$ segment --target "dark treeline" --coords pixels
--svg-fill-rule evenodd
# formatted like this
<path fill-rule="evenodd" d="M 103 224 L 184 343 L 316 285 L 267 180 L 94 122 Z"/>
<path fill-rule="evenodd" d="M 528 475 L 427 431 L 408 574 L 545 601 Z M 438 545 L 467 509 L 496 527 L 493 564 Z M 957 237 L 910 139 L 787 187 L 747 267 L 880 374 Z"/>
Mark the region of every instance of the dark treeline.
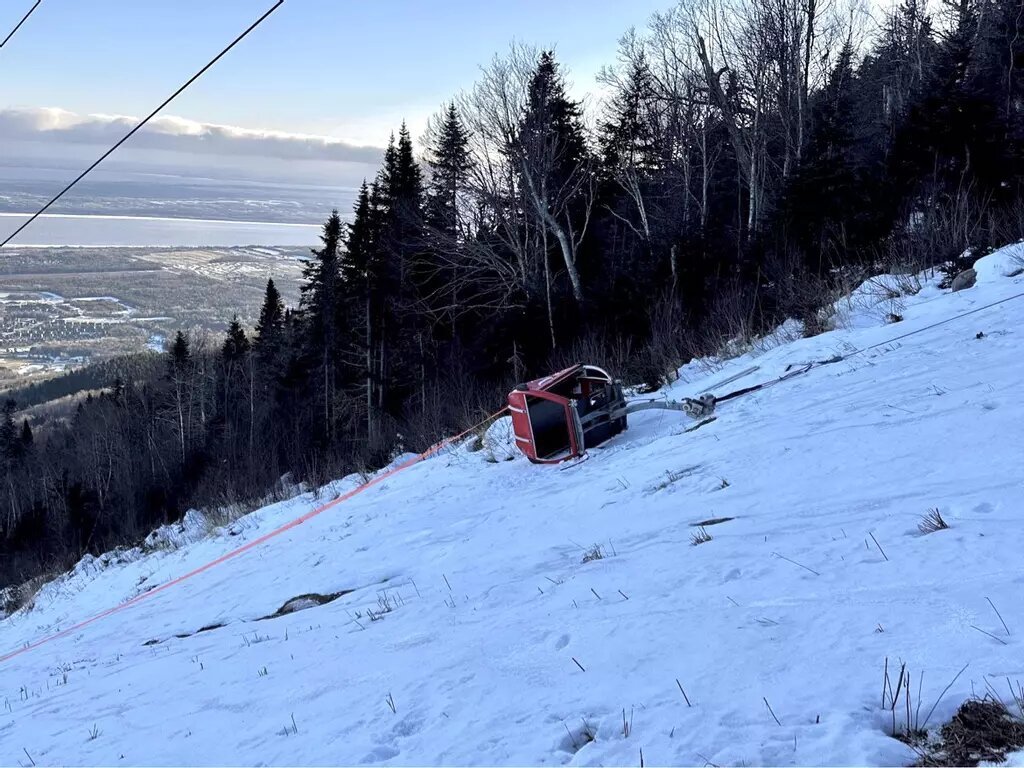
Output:
<path fill-rule="evenodd" d="M 648 28 L 624 36 L 616 62 L 601 73 L 602 97 L 592 116 L 572 98 L 555 55 L 518 46 L 483 69 L 477 84 L 439 111 L 417 151 L 404 125 L 386 149 L 377 178 L 363 185 L 350 218 L 331 214 L 307 268 L 300 306 L 286 309 L 270 282 L 258 325 L 249 330 L 232 321 L 223 340 L 180 333 L 156 374 L 118 379 L 109 390 L 82 403 L 70 421 L 35 430 L 6 408 L 0 438 L 5 472 L 0 504 L 3 556 L 0 584 L 23 578 L 139 536 L 195 505 L 247 503 L 266 496 L 285 475 L 315 483 L 353 468 L 378 466 L 400 449 L 420 448 L 500 405 L 508 385 L 575 359 L 606 364 L 628 380 L 655 385 L 681 362 L 735 337 L 749 338 L 787 317 L 802 319 L 807 334 L 828 328 L 827 307 L 836 290 L 865 273 L 951 263 L 1022 234 L 1021 173 L 1024 130 L 1024 21 L 1019 0 L 955 0 L 927 8 L 922 0 L 904 0 L 866 38 L 854 14 L 822 0 L 692 0 L 653 18 Z"/>
<path fill-rule="evenodd" d="M 36 382 L 9 390 L 6 397 L 15 400 L 19 409 L 23 409 L 78 394 L 87 390 L 100 390 L 108 387 L 118 378 L 148 379 L 158 372 L 162 365 L 162 360 L 158 353 L 148 351 L 119 356 L 112 359 L 99 361 L 65 373 L 57 377 Z"/>

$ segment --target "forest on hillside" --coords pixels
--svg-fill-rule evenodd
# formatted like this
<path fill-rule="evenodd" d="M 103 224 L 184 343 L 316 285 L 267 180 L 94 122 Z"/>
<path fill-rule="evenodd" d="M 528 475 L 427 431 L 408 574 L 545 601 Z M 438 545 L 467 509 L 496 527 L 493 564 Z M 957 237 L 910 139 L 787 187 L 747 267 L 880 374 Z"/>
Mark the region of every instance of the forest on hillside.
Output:
<path fill-rule="evenodd" d="M 737 339 L 747 341 L 789 317 L 800 319 L 808 336 L 830 328 L 829 308 L 838 291 L 871 274 L 938 266 L 955 275 L 993 245 L 1024 237 L 1024 7 L 1019 0 L 904 0 L 872 22 L 838 0 L 684 0 L 623 37 L 616 58 L 600 73 L 600 97 L 586 107 L 569 96 L 565 72 L 555 53 L 518 44 L 483 67 L 475 85 L 445 104 L 416 143 L 403 125 L 387 147 L 377 177 L 364 183 L 350 217 L 332 212 L 308 261 L 300 305 L 285 308 L 271 280 L 256 328 L 231 323 L 223 339 L 182 329 L 159 365 L 130 368 L 65 422 L 28 423 L 9 401 L 0 420 L 0 449 L 5 471 L 0 497 L 0 587 L 65 567 L 83 555 L 139 539 L 156 525 L 178 519 L 187 508 L 254 504 L 289 482 L 318 483 L 354 470 L 376 468 L 400 451 L 420 448 L 498 408 L 512 384 L 578 360 L 605 365 L 629 383 L 656 387 L 681 363 Z"/>

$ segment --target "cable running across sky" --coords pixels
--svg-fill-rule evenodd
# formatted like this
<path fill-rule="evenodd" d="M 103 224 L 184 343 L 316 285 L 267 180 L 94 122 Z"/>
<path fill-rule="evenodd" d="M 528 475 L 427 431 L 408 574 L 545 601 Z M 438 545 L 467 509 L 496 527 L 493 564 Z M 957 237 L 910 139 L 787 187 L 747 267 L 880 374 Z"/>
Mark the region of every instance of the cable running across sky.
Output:
<path fill-rule="evenodd" d="M 145 125 L 248 35 L 254 30 L 278 8 L 283 4 L 284 0 L 278 0 L 275 4 L 189 79 L 94 162 L 0 243 L 0 247 L 5 246 L 41 215 Z"/>
<path fill-rule="evenodd" d="M 34 4 L 26 13 L 22 18 L 8 34 L 0 44 L 0 48 L 3 48 L 42 2 L 42 0 L 37 0 Z"/>

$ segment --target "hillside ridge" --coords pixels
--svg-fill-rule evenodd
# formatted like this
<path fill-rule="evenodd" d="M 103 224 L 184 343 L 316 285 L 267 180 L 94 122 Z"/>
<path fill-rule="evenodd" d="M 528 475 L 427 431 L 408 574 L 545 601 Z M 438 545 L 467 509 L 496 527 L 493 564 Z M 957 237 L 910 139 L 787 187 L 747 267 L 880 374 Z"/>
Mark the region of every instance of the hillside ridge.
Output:
<path fill-rule="evenodd" d="M 846 359 L 721 405 L 715 421 L 691 433 L 692 421 L 678 413 L 646 412 L 631 417 L 630 429 L 567 470 L 532 466 L 514 450 L 506 419 L 439 456 L 411 467 L 260 547 L 89 627 L 3 663 L 0 760 L 13 763 L 26 750 L 37 764 L 478 764 L 639 764 L 642 748 L 645 764 L 909 764 L 918 756 L 892 734 L 908 727 L 903 712 L 881 707 L 884 672 L 904 663 L 912 679 L 911 723 L 935 729 L 988 680 L 1024 680 L 1019 642 L 1021 567 L 1019 437 L 1007 425 L 1020 423 L 1019 354 L 1024 301 L 1003 301 L 1024 290 L 1024 275 L 1012 275 L 1024 249 L 1011 245 L 977 262 L 977 286 L 951 295 L 924 274 L 907 296 L 907 278 L 875 277 L 836 305 L 837 330 L 805 339 L 794 322 L 733 359 L 693 361 L 663 395 L 697 396 L 708 384 L 756 364 L 759 370 L 734 386 L 774 379 L 794 365 L 846 354 Z M 5 652 L 136 596 L 266 533 L 363 482 L 355 475 L 245 516 L 210 536 L 197 513 L 142 548 L 86 561 L 39 592 L 32 606 L 0 622 Z M 926 533 L 918 526 L 935 509 L 950 528 Z M 932 326 L 986 306 L 968 319 Z"/>

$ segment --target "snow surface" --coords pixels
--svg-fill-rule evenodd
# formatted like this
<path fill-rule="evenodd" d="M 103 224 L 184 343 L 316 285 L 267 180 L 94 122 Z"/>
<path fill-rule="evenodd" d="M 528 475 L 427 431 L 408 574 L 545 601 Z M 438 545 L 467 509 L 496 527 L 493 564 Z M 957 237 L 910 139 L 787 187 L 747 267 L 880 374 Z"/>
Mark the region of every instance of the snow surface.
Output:
<path fill-rule="evenodd" d="M 970 665 L 940 700 L 928 724 L 933 729 L 988 680 L 1012 706 L 1005 680 L 1024 680 L 1024 604 L 1021 357 L 1024 299 L 1018 299 L 820 368 L 720 406 L 715 421 L 688 433 L 694 422 L 678 412 L 650 411 L 631 416 L 630 429 L 570 468 L 534 466 L 511 450 L 507 421 L 491 427 L 480 451 L 473 440 L 387 480 L 253 550 L 81 630 L 0 664 L 0 764 L 269 764 L 625 764 L 706 764 L 909 764 L 914 751 L 889 736 L 892 714 L 880 708 L 885 658 L 892 676 L 906 662 L 922 719 L 959 669 Z M 362 482 L 353 475 L 311 494 L 266 507 L 209 536 L 197 517 L 130 556 L 94 559 L 43 589 L 32 607 L 0 622 L 3 653 L 122 602 L 255 538 Z M 1024 276 L 1008 277 L 1016 246 L 979 261 L 977 286 L 953 295 L 926 278 L 918 295 L 880 300 L 877 280 L 841 303 L 838 331 L 758 349 L 717 365 L 692 363 L 666 395 L 697 395 L 715 381 L 758 365 L 726 390 L 775 378 L 788 366 L 849 353 L 1024 291 Z M 265 620 L 293 597 L 347 591 L 335 601 Z M 916 525 L 929 508 L 938 508 L 951 528 L 922 536 Z M 724 516 L 734 519 L 705 527 L 713 540 L 693 546 L 694 523 Z M 884 323 L 898 300 L 902 323 Z M 595 543 L 605 557 L 582 562 Z M 998 607 L 1012 634 L 1007 633 L 986 598 Z"/>

